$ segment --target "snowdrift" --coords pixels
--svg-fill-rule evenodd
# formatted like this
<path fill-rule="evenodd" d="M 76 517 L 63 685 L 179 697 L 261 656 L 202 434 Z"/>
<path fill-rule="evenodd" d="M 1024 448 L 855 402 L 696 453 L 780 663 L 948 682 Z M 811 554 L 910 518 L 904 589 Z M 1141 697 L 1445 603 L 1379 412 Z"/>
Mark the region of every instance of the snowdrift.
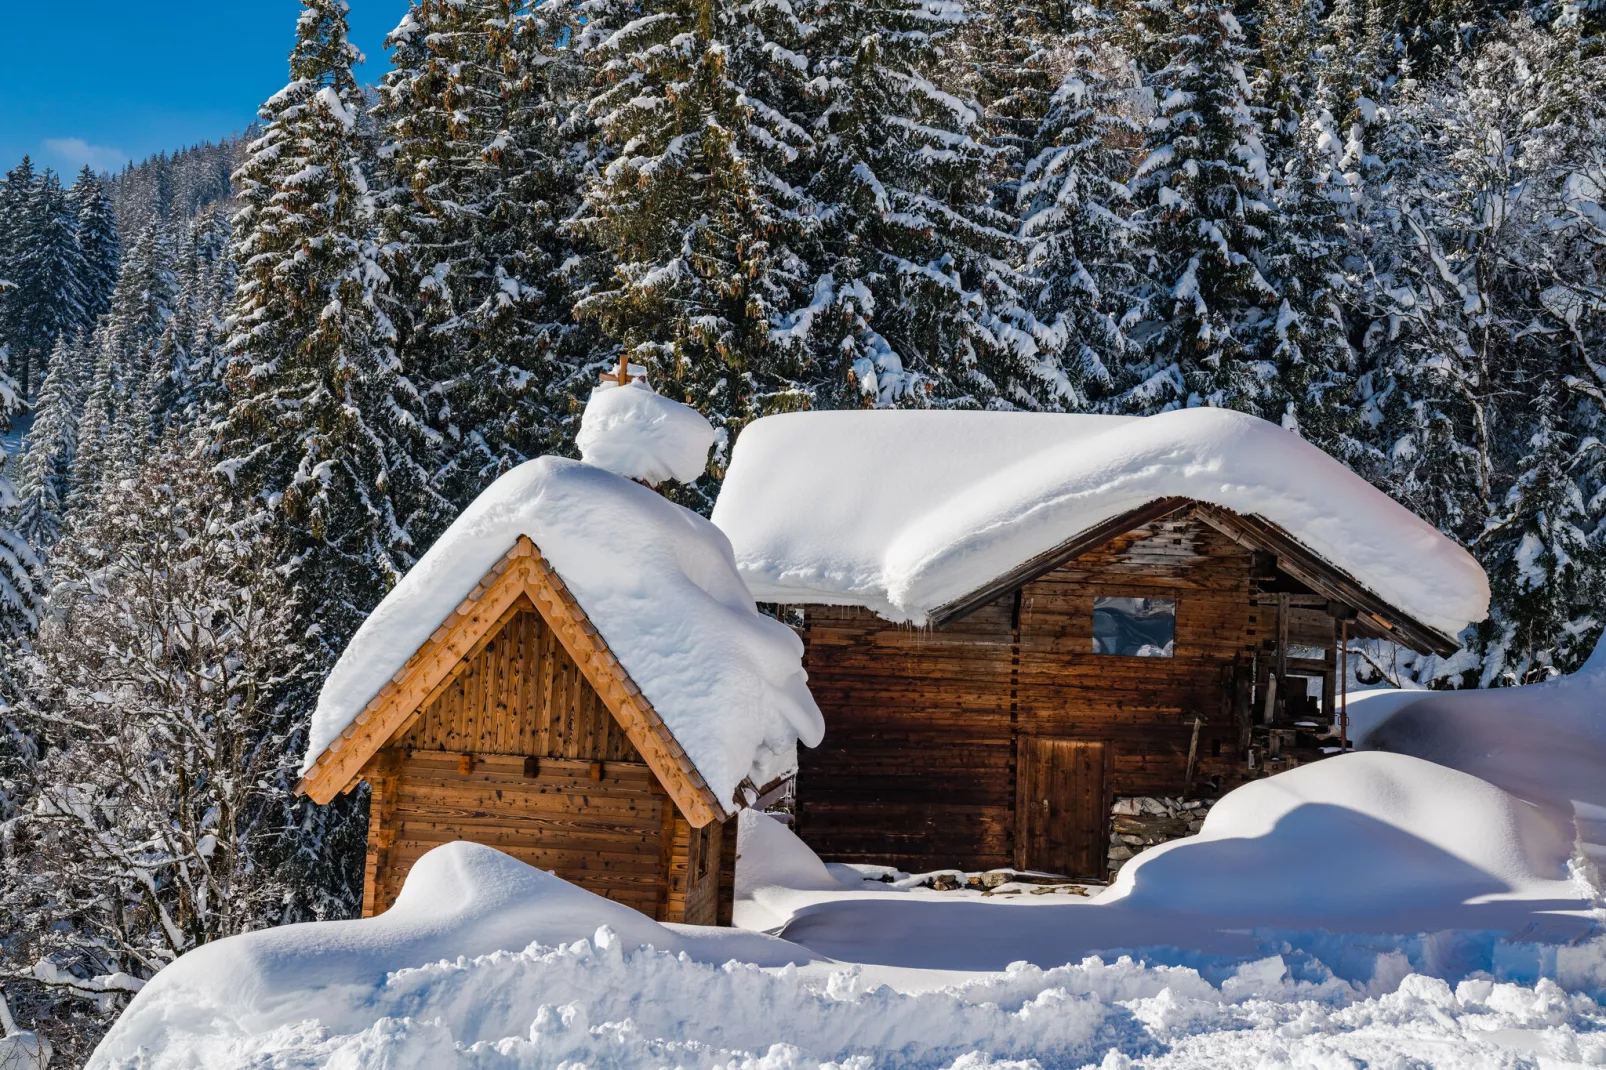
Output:
<path fill-rule="evenodd" d="M 618 475 L 573 460 L 543 458 L 525 463 L 500 478 L 465 510 L 361 626 L 326 681 L 314 713 L 303 773 L 522 535 L 528 535 L 556 569 L 630 675 L 654 706 L 719 799 L 730 800 L 744 776 L 761 785 L 795 769 L 797 741 L 814 746 L 823 734 L 823 720 L 807 688 L 800 639 L 784 625 L 760 614 L 736 570 L 728 541 L 709 521 Z"/>
<path fill-rule="evenodd" d="M 1392 605 L 1450 636 L 1486 616 L 1489 594 L 1485 573 L 1468 553 L 1323 452 L 1273 424 L 1223 409 L 1187 409 L 1145 418 L 953 411 L 848 411 L 783 414 L 755 421 L 741 435 L 712 518 L 730 536 L 741 572 L 759 601 L 860 605 L 893 620 L 923 623 L 933 610 L 1103 521 L 1163 496 L 1185 496 L 1269 519 Z"/>
<path fill-rule="evenodd" d="M 464 1040 L 511 1035 L 527 1030 L 530 1022 L 511 991 L 496 997 L 482 989 L 452 992 L 396 982 L 393 972 L 524 950 L 532 945 L 557 948 L 606 927 L 608 947 L 650 948 L 715 964 L 733 958 L 769 966 L 809 962 L 818 956 L 760 934 L 711 930 L 702 940 L 679 934 L 633 910 L 594 895 L 488 847 L 460 841 L 428 852 L 412 869 L 393 908 L 371 919 L 290 925 L 246 934 L 202 946 L 160 972 L 136 997 L 99 1048 L 91 1065 L 120 1065 L 142 1053 L 160 1053 L 172 1065 L 219 1065 L 201 1057 L 186 1061 L 174 1046 L 187 1036 L 219 1041 L 259 1035 L 313 1020 L 331 1032 L 363 1032 L 379 1017 L 431 1010 L 452 1015 Z M 390 1004 L 375 1006 L 380 992 L 388 994 Z"/>
<path fill-rule="evenodd" d="M 1124 866 L 1111 888 L 1097 902 L 1152 910 L 1232 917 L 1289 918 L 1300 914 L 1309 922 L 1327 915 L 1379 915 L 1413 907 L 1444 906 L 1513 893 L 1565 894 L 1566 864 L 1572 852 L 1571 828 L 1477 777 L 1406 755 L 1354 752 L 1248 784 L 1224 796 L 1210 812 L 1199 835 L 1149 849 Z"/>
<path fill-rule="evenodd" d="M 1604 636 L 1585 665 L 1571 675 L 1524 687 L 1461 691 L 1392 692 L 1368 701 L 1389 703 L 1390 712 L 1359 741 L 1362 748 L 1417 756 L 1471 774 L 1550 811 L 1560 819 L 1572 819 L 1582 805 L 1606 808 L 1606 640 Z"/>

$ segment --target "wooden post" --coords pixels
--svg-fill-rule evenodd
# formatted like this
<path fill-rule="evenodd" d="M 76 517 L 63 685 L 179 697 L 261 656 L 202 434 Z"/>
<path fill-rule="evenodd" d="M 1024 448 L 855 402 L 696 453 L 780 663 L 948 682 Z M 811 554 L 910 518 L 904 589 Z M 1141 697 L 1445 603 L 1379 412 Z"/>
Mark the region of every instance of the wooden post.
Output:
<path fill-rule="evenodd" d="M 1347 620 L 1340 623 L 1341 638 L 1340 644 L 1340 690 L 1341 700 L 1340 709 L 1341 753 L 1347 753 L 1349 720 L 1347 710 L 1348 659 Z"/>
<path fill-rule="evenodd" d="M 623 350 L 620 355 L 617 373 L 617 384 L 622 387 L 631 381 L 631 377 L 629 373 L 628 352 Z"/>
<path fill-rule="evenodd" d="M 1281 592 L 1278 596 L 1277 615 L 1277 645 L 1275 670 L 1277 678 L 1275 696 L 1279 702 L 1286 703 L 1287 687 L 1287 664 L 1289 621 L 1289 596 Z M 1276 707 L 1272 706 L 1271 711 L 1272 717 L 1276 717 Z"/>
<path fill-rule="evenodd" d="M 1338 640 L 1340 625 L 1340 617 L 1334 614 L 1331 618 L 1332 638 L 1324 655 L 1326 668 L 1323 674 L 1322 715 L 1330 731 L 1337 721 L 1337 695 Z"/>
<path fill-rule="evenodd" d="M 1194 719 L 1186 767 L 1183 795 L 1185 801 L 1190 794 L 1196 768 L 1198 745 L 1202 723 L 1202 719 L 1196 715 Z"/>

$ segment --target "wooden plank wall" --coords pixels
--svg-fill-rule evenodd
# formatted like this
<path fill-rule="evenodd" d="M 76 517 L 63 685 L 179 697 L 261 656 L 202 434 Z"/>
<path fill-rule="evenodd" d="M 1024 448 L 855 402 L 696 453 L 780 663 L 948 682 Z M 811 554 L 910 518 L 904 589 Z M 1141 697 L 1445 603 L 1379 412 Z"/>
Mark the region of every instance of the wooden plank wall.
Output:
<path fill-rule="evenodd" d="M 798 832 L 827 860 L 883 863 L 914 871 L 1018 865 L 1017 780 L 1019 738 L 1036 735 L 1110 743 L 1108 794 L 1176 794 L 1182 790 L 1194 715 L 1203 718 L 1196 782 L 1235 775 L 1242 763 L 1227 691 L 1235 654 L 1247 672 L 1259 625 L 1251 591 L 1254 555 L 1184 512 L 1135 529 L 939 631 L 892 624 L 861 608 L 806 606 L 804 636 L 811 689 L 826 718 L 826 738 L 819 748 L 799 750 Z M 1112 657 L 1092 654 L 1092 599 L 1099 594 L 1177 598 L 1176 656 L 1169 659 Z"/>
<path fill-rule="evenodd" d="M 1182 790 L 1194 716 L 1202 717 L 1198 779 L 1239 766 L 1238 729 L 1222 690 L 1236 655 L 1247 673 L 1263 612 L 1252 603 L 1253 555 L 1213 529 L 1185 514 L 1148 523 L 1027 585 L 1022 591 L 1018 699 L 1022 734 L 1102 740 L 1113 744 L 1110 791 L 1117 795 L 1177 794 Z M 1143 658 L 1097 655 L 1092 652 L 1092 615 L 1095 596 L 1170 597 L 1177 601 L 1176 639 L 1173 658 Z"/>
<path fill-rule="evenodd" d="M 693 830 L 534 607 L 516 612 L 419 716 L 408 732 L 373 762 L 366 915 L 384 910 L 392 903 L 412 863 L 435 846 L 462 838 L 495 847 L 589 890 L 663 920 L 714 923 L 719 915 L 721 826 Z"/>
<path fill-rule="evenodd" d="M 385 823 L 370 822 L 370 852 L 387 830 L 392 836 L 384 866 L 379 867 L 374 899 L 376 913 L 391 905 L 413 863 L 429 850 L 448 842 L 467 840 L 497 848 L 533 866 L 550 870 L 585 889 L 658 917 L 665 883 L 661 832 L 666 812 L 675 809 L 645 763 L 612 761 L 604 764 L 601 779 L 593 780 L 592 761 L 548 758 L 540 761 L 538 776 L 526 777 L 524 755 L 478 755 L 466 774 L 459 756 L 430 750 L 402 754 L 396 790 Z"/>
<path fill-rule="evenodd" d="M 958 867 L 1011 865 L 1014 762 L 1011 691 L 1014 597 L 1009 595 L 942 630 L 916 629 L 884 621 L 865 609 L 808 606 L 805 633 L 810 688 L 826 719 L 826 733 L 820 747 L 799 749 L 798 829 L 807 843 L 828 860 L 889 864 L 913 871 Z"/>
<path fill-rule="evenodd" d="M 516 613 L 425 710 L 402 742 L 407 748 L 455 753 L 514 754 L 604 760 L 641 760 L 635 748 L 545 621 L 532 607 Z"/>

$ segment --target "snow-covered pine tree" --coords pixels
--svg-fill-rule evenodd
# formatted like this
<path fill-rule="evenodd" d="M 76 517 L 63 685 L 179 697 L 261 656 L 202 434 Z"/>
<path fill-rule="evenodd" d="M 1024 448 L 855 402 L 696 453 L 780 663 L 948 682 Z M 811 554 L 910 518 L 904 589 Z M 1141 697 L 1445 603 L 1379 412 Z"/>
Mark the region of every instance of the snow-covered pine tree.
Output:
<path fill-rule="evenodd" d="M 1139 414 L 1199 403 L 1227 407 L 1278 418 L 1282 413 L 1270 393 L 1276 370 L 1268 358 L 1268 340 L 1274 338 L 1280 296 L 1259 271 L 1259 254 L 1273 215 L 1262 135 L 1249 101 L 1242 31 L 1229 6 L 1216 0 L 1183 0 L 1168 17 L 1154 19 L 1153 5 L 1144 5 L 1148 26 L 1162 25 L 1166 35 L 1146 49 L 1166 64 L 1145 77 L 1157 107 L 1146 134 L 1143 158 L 1133 179 L 1134 223 L 1140 230 L 1136 259 L 1148 276 L 1133 292 L 1132 334 L 1142 347 L 1118 384 L 1120 408 Z"/>
<path fill-rule="evenodd" d="M 82 265 L 83 326 L 92 329 L 98 318 L 108 310 L 118 275 L 121 251 L 113 205 L 101 182 L 86 164 L 79 174 L 69 192 L 76 221 L 76 232 Z"/>
<path fill-rule="evenodd" d="M 41 571 L 38 558 L 30 544 L 17 528 L 19 502 L 15 487 L 10 477 L 8 451 L 0 438 L 0 643 L 31 631 L 37 622 L 39 593 L 37 581 Z M 11 430 L 12 419 L 22 407 L 23 401 L 18 384 L 0 369 L 0 436 Z"/>
<path fill-rule="evenodd" d="M 796 7 L 809 32 L 806 54 L 810 111 L 805 126 L 813 142 L 803 186 L 817 221 L 806 257 L 813 277 L 806 300 L 786 313 L 776 337 L 800 355 L 822 408 L 872 404 L 1056 407 L 1068 400 L 1066 378 L 1035 342 L 1027 295 L 1018 270 L 1017 215 L 993 204 L 1001 151 L 988 145 L 980 105 L 945 87 L 959 88 L 952 68 L 964 61 L 956 39 L 967 17 L 961 6 L 936 0 L 903 0 L 874 6 L 810 0 Z"/>
<path fill-rule="evenodd" d="M 18 164 L 7 172 L 5 180 L 0 186 L 0 280 L 5 284 L 0 286 L 0 330 L 4 324 L 8 294 L 17 288 L 13 259 L 15 247 L 30 205 L 37 177 L 30 157 L 25 156 Z M 0 348 L 5 348 L 8 340 L 0 335 Z M 12 368 L 8 351 L 6 369 Z"/>
<path fill-rule="evenodd" d="M 241 208 L 234 220 L 234 257 L 240 266 L 225 370 L 230 408 L 219 420 L 220 468 L 233 482 L 235 493 L 258 509 L 274 566 L 288 573 L 297 635 L 305 637 L 294 677 L 277 697 L 303 725 L 314 707 L 317 684 L 366 615 L 413 560 L 418 546 L 409 528 L 417 516 L 435 517 L 442 507 L 422 466 L 424 422 L 413 386 L 402 377 L 393 349 L 394 331 L 375 298 L 385 279 L 372 236 L 374 208 L 364 169 L 363 93 L 351 70 L 361 55 L 349 41 L 345 0 L 308 0 L 298 21 L 288 84 L 261 108 L 262 130 L 237 175 Z M 359 900 L 362 848 L 361 798 L 349 797 L 336 806 L 308 810 L 300 825 L 302 878 L 325 899 L 322 909 L 351 910 Z M 301 904 L 289 916 L 306 916 Z"/>
<path fill-rule="evenodd" d="M 576 301 L 575 314 L 599 324 L 632 362 L 647 369 L 657 390 L 699 408 L 729 440 L 742 425 L 775 404 L 772 396 L 794 392 L 795 379 L 769 333 L 775 317 L 792 303 L 794 282 L 795 196 L 774 171 L 796 152 L 792 127 L 770 104 L 747 95 L 729 45 L 735 31 L 733 7 L 725 0 L 650 0 L 627 25 L 589 27 L 581 45 L 596 71 L 597 87 L 588 108 L 613 158 L 589 180 L 579 230 L 612 260 L 612 272 Z"/>
<path fill-rule="evenodd" d="M 85 315 L 82 282 L 84 271 L 76 236 L 76 221 L 68 196 L 55 172 L 47 170 L 33 180 L 23 197 L 20 216 L 13 220 L 4 275 L 14 286 L 0 300 L 0 340 L 10 349 L 12 373 L 25 395 L 31 395 L 59 335 L 78 329 Z"/>
<path fill-rule="evenodd" d="M 1027 272 L 1038 287 L 1033 311 L 1041 325 L 1038 343 L 1055 356 L 1072 388 L 1064 400 L 1074 407 L 1098 404 L 1107 398 L 1128 344 L 1120 321 L 1126 309 L 1121 303 L 1135 281 L 1128 253 L 1134 235 L 1125 220 L 1130 153 L 1141 141 L 1141 131 L 1132 113 L 1131 86 L 1121 84 L 1128 65 L 1109 42 L 1112 15 L 1092 5 L 1081 5 L 1070 15 L 1065 45 L 1053 58 L 1064 74 L 1027 146 L 1030 152 L 1016 193 Z"/>
<path fill-rule="evenodd" d="M 413 513 L 434 503 L 416 459 L 422 428 L 412 388 L 398 372 L 391 326 L 375 301 L 375 290 L 384 280 L 372 238 L 373 204 L 365 175 L 358 119 L 364 100 L 351 68 L 362 56 L 349 41 L 345 0 L 308 0 L 298 22 L 288 85 L 265 104 L 260 113 L 264 129 L 237 175 L 242 210 L 236 215 L 234 258 L 241 264 L 227 372 L 233 405 L 225 420 L 225 469 L 245 492 L 271 506 L 283 538 L 283 561 L 297 563 L 296 590 L 305 623 L 321 640 L 324 658 L 332 659 L 369 609 L 411 562 L 415 547 L 406 527 Z"/>
<path fill-rule="evenodd" d="M 586 358 L 590 332 L 575 327 L 565 272 L 572 253 L 559 225 L 579 207 L 579 166 L 586 159 L 570 117 L 584 71 L 572 51 L 518 0 L 417 0 L 392 36 L 394 67 L 379 88 L 384 160 L 396 186 L 384 193 L 380 240 L 391 281 L 389 315 L 398 328 L 400 360 L 422 394 L 432 430 L 437 487 L 459 509 L 504 470 L 533 456 L 560 450 L 570 407 L 568 386 L 576 365 Z"/>
<path fill-rule="evenodd" d="M 172 243 L 161 220 L 152 216 L 122 259 L 118 279 L 112 295 L 102 340 L 110 354 L 115 378 L 114 388 L 122 393 L 131 393 L 147 368 L 149 355 L 172 316 L 180 289 Z"/>
<path fill-rule="evenodd" d="M 1342 265 L 1346 216 L 1340 203 L 1348 198 L 1348 186 L 1327 159 L 1320 106 L 1316 103 L 1322 63 L 1320 5 L 1309 0 L 1283 0 L 1261 8 L 1257 22 L 1258 62 L 1254 86 L 1262 123 L 1271 191 L 1271 218 L 1257 256 L 1262 276 L 1278 294 L 1275 320 L 1263 344 L 1263 356 L 1276 366 L 1276 380 L 1265 401 L 1265 413 L 1358 468 L 1375 470 L 1376 459 L 1357 436 L 1359 422 L 1354 397 L 1355 360 L 1348 340 L 1344 306 L 1350 290 Z"/>
<path fill-rule="evenodd" d="M 212 310 L 208 303 L 214 299 L 214 277 L 227 257 L 230 229 L 220 209 L 214 209 L 191 221 L 177 264 L 177 285 L 169 318 L 150 351 L 145 367 L 139 371 L 146 381 L 143 387 L 150 404 L 150 423 L 153 435 L 160 436 L 172 425 L 187 428 L 197 415 L 195 396 L 210 368 L 197 368 L 196 340 Z"/>
<path fill-rule="evenodd" d="M 1576 443 L 1558 425 L 1554 390 L 1543 386 L 1534 401 L 1533 432 L 1527 452 L 1517 459 L 1515 479 L 1477 542 L 1476 549 L 1489 572 L 1493 606 L 1492 617 L 1477 628 L 1482 664 L 1479 686 L 1528 684 L 1576 668 L 1591 652 L 1602 624 L 1603 566 L 1600 543 L 1590 537 L 1592 519 L 1577 478 Z"/>
<path fill-rule="evenodd" d="M 101 485 L 119 406 L 116 367 L 104 324 L 89 340 L 80 367 L 88 372 L 83 388 L 83 402 L 78 415 L 75 455 L 68 482 L 68 508 L 70 512 L 80 512 L 92 507 Z"/>
<path fill-rule="evenodd" d="M 16 464 L 19 503 L 17 529 L 42 560 L 60 537 L 70 489 L 70 477 L 77 450 L 78 421 L 81 404 L 77 374 L 80 358 L 64 333 L 58 340 L 35 402 L 33 418 L 21 455 Z"/>
<path fill-rule="evenodd" d="M 205 444 L 168 437 L 136 477 L 125 480 L 73 526 L 52 557 L 54 583 L 41 628 L 27 649 L 8 652 L 23 697 L 7 719 L 26 744 L 2 772 L 21 804 L 3 842 L 6 881 L 0 883 L 0 926 L 13 936 L 0 949 L 9 995 L 23 995 L 41 1021 L 67 1034 L 51 1038 L 87 1051 L 141 981 L 177 956 L 209 940 L 306 914 L 317 889 L 302 886 L 289 860 L 296 848 L 290 790 L 303 741 L 281 696 L 286 675 L 295 672 L 302 632 L 295 625 L 292 601 L 252 524 L 252 510 L 221 489 Z"/>

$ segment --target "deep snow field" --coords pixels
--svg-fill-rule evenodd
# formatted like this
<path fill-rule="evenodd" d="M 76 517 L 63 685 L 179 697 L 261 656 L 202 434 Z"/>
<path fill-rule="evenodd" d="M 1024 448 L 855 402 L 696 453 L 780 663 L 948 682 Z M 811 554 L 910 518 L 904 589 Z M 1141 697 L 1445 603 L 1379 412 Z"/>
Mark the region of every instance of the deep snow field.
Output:
<path fill-rule="evenodd" d="M 91 1067 L 429 1068 L 470 1067 L 1047 1067 L 1398 1069 L 1606 1067 L 1606 914 L 1600 876 L 1606 845 L 1606 642 L 1574 677 L 1505 692 L 1375 692 L 1353 703 L 1364 749 L 1245 786 L 1216 804 L 1199 835 L 1144 852 L 1098 897 L 942 892 L 868 879 L 852 867 L 822 864 L 786 827 L 762 815 L 743 815 L 736 930 L 661 925 L 484 847 L 460 843 L 438 849 L 417 864 L 393 910 L 375 919 L 284 927 L 226 940 L 190 953 L 148 983 L 95 1055 Z"/>

